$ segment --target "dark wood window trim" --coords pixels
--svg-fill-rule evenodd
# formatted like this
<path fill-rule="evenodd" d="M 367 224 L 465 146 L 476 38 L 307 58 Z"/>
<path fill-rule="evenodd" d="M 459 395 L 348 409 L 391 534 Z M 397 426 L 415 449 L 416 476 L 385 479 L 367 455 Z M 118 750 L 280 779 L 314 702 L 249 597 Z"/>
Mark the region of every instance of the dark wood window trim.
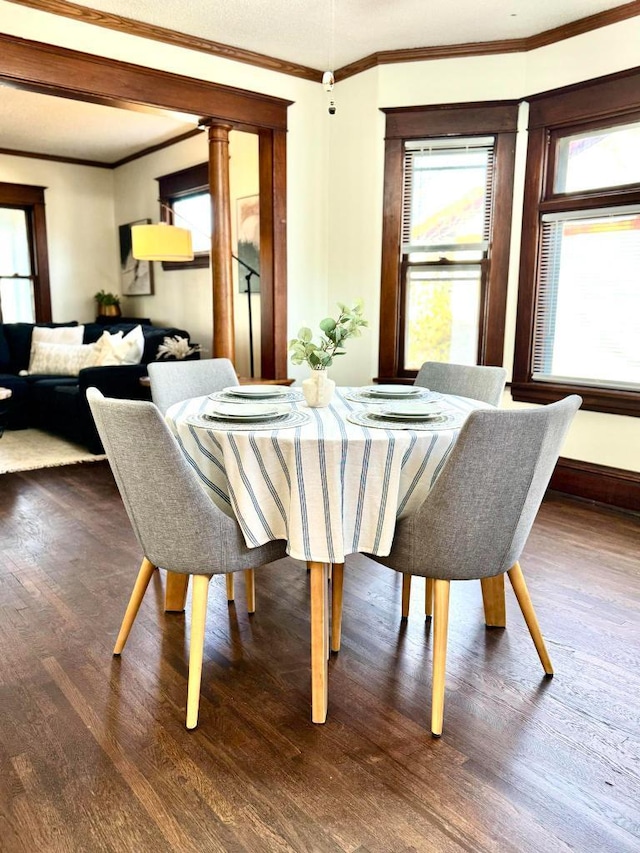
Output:
<path fill-rule="evenodd" d="M 0 206 L 24 209 L 28 218 L 31 261 L 34 279 L 35 322 L 51 322 L 52 318 L 45 209 L 44 187 L 0 182 Z"/>
<path fill-rule="evenodd" d="M 502 366 L 503 355 L 514 174 L 518 103 L 514 101 L 503 101 L 402 108 L 382 109 L 386 116 L 385 171 L 384 180 L 379 357 L 379 380 L 384 381 L 412 381 L 417 372 L 403 370 L 401 331 L 403 327 L 403 310 L 401 264 L 401 227 L 404 144 L 407 140 L 448 136 L 473 136 L 492 135 L 496 136 L 494 198 L 487 280 L 481 313 L 479 364 Z"/>
<path fill-rule="evenodd" d="M 209 166 L 208 161 L 200 164 L 157 178 L 159 186 L 160 212 L 160 219 L 165 222 L 188 228 L 188 224 L 179 221 L 179 217 L 175 222 L 172 213 L 174 201 L 182 197 L 202 192 L 209 193 Z M 194 253 L 193 261 L 182 262 L 162 262 L 162 270 L 177 270 L 209 268 L 210 264 L 210 251 Z"/>
<path fill-rule="evenodd" d="M 534 96 L 530 99 L 529 132 L 526 169 L 513 380 L 511 387 L 513 399 L 517 401 L 544 404 L 558 400 L 571 393 L 579 393 L 583 398 L 583 409 L 640 417 L 640 392 L 599 387 L 588 385 L 541 382 L 532 380 L 532 355 L 542 213 L 564 210 L 583 210 L 595 207 L 640 203 L 640 185 L 613 188 L 602 192 L 565 195 L 553 193 L 552 140 L 556 139 L 559 131 L 567 132 L 629 121 L 640 116 L 640 68 L 631 70 Z"/>

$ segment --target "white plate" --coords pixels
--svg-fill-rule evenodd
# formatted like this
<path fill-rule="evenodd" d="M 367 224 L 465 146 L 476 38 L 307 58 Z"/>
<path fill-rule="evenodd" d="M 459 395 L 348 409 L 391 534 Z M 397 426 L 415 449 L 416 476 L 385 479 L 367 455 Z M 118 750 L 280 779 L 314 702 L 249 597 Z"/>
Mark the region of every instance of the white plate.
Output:
<path fill-rule="evenodd" d="M 219 420 L 246 422 L 253 422 L 269 420 L 286 414 L 282 409 L 269 405 L 245 405 L 241 407 L 235 404 L 230 404 L 218 403 L 215 407 L 210 409 L 205 412 L 204 417 Z"/>
<path fill-rule="evenodd" d="M 266 399 L 279 397 L 289 392 L 289 388 L 285 386 L 271 385 L 272 386 L 262 385 L 246 385 L 242 386 L 230 386 L 223 389 L 223 393 L 243 398 L 262 398 Z"/>
<path fill-rule="evenodd" d="M 421 387 L 410 387 L 398 385 L 375 385 L 369 386 L 362 389 L 366 394 L 376 397 L 391 399 L 407 399 L 421 396 L 424 392 L 428 390 Z"/>
<path fill-rule="evenodd" d="M 376 417 L 395 420 L 426 420 L 442 416 L 442 410 L 432 403 L 410 402 L 402 403 L 398 403 L 392 407 L 388 406 L 373 409 L 369 412 Z"/>

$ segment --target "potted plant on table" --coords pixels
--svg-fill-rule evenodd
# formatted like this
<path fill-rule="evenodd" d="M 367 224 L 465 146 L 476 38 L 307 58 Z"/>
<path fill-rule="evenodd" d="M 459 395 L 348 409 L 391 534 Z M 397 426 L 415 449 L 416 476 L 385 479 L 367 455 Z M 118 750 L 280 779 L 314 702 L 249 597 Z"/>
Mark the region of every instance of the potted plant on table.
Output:
<path fill-rule="evenodd" d="M 312 329 L 303 326 L 298 332 L 298 336 L 289 342 L 292 363 L 298 365 L 306 362 L 311 369 L 311 376 L 302 382 L 302 390 L 308 405 L 312 407 L 327 406 L 332 398 L 336 383 L 327 376 L 327 368 L 331 366 L 334 358 L 345 353 L 344 343 L 348 338 L 361 336 L 361 328 L 368 326 L 368 321 L 362 317 L 363 303 L 358 299 L 351 308 L 339 302 L 339 316 L 335 319 L 328 317 L 322 320 L 319 325 L 322 332 L 319 343 L 314 343 Z"/>
<path fill-rule="evenodd" d="M 118 295 L 101 290 L 94 295 L 95 300 L 98 304 L 98 315 L 107 316 L 112 316 L 117 317 L 121 315 L 120 302 L 120 298 Z"/>

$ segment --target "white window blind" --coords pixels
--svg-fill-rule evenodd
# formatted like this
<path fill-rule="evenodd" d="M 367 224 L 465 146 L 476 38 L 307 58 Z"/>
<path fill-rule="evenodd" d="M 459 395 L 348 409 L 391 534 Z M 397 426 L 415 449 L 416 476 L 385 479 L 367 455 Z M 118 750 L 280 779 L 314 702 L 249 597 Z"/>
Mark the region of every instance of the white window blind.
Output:
<path fill-rule="evenodd" d="M 402 215 L 402 253 L 407 254 L 415 252 L 428 252 L 479 251 L 486 254 L 490 233 L 494 175 L 494 151 L 495 141 L 493 137 L 449 138 L 407 142 L 405 146 Z"/>
<path fill-rule="evenodd" d="M 533 380 L 640 390 L 640 205 L 616 208 L 543 215 L 538 291 L 534 327 L 532 374 Z"/>

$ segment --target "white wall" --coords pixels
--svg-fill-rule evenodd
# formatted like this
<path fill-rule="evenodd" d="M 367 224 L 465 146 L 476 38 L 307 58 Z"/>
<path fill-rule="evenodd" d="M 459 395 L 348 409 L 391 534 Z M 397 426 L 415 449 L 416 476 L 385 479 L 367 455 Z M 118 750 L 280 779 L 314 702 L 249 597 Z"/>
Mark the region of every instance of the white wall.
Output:
<path fill-rule="evenodd" d="M 330 231 L 331 271 L 357 268 L 366 272 L 367 281 L 361 281 L 362 294 L 366 299 L 368 280 L 374 281 L 379 293 L 383 178 L 384 118 L 379 108 L 517 98 L 640 65 L 640 18 L 635 18 L 526 54 L 512 54 L 384 65 L 338 84 L 335 91 L 340 119 L 332 128 L 330 174 L 339 176 L 338 188 L 332 195 L 332 211 L 340 225 Z M 579 411 L 562 452 L 571 458 L 640 472 L 640 421 L 636 418 Z M 525 169 L 527 104 L 521 108 L 517 146 L 513 222 L 505 340 L 505 366 L 511 374 L 513 359 L 520 246 L 520 228 Z M 376 373 L 379 318 L 376 304 L 376 314 L 369 313 L 371 325 L 366 356 L 371 375 L 364 376 L 364 363 L 347 362 L 336 376 L 340 381 L 365 382 Z M 330 277 L 329 302 L 334 302 L 351 285 L 338 275 Z M 505 405 L 515 405 L 506 394 Z"/>
<path fill-rule="evenodd" d="M 113 175 L 112 170 L 59 163 L 16 156 L 0 155 L 0 181 L 45 187 L 45 206 L 53 320 L 59 322 L 72 320 L 95 321 L 96 307 L 93 296 L 100 288 L 118 293 L 119 265 L 113 206 Z"/>
<path fill-rule="evenodd" d="M 348 341 L 348 353 L 333 371 L 339 382 L 367 382 L 377 373 L 377 362 L 384 139 L 384 119 L 378 108 L 384 107 L 514 98 L 640 65 L 640 18 L 635 18 L 525 54 L 510 54 L 380 66 L 336 85 L 337 115 L 329 118 L 321 86 L 276 73 L 50 15 L 0 0 L 0 27 L 8 33 L 290 99 L 287 166 L 288 184 L 288 239 L 289 333 L 295 333 L 300 325 L 314 325 L 326 314 L 334 313 L 336 303 L 361 294 L 371 326 L 361 340 Z M 639 420 L 590 412 L 579 412 L 563 452 L 571 458 L 640 471 Z M 510 270 L 505 365 L 511 369 L 517 280 L 518 221 L 524 175 L 524 129 L 519 140 L 514 208 L 513 255 Z M 158 296 L 173 321 L 192 301 L 204 316 L 210 316 L 208 296 L 196 287 L 191 293 Z M 304 368 L 290 368 L 290 376 L 304 377 Z"/>

